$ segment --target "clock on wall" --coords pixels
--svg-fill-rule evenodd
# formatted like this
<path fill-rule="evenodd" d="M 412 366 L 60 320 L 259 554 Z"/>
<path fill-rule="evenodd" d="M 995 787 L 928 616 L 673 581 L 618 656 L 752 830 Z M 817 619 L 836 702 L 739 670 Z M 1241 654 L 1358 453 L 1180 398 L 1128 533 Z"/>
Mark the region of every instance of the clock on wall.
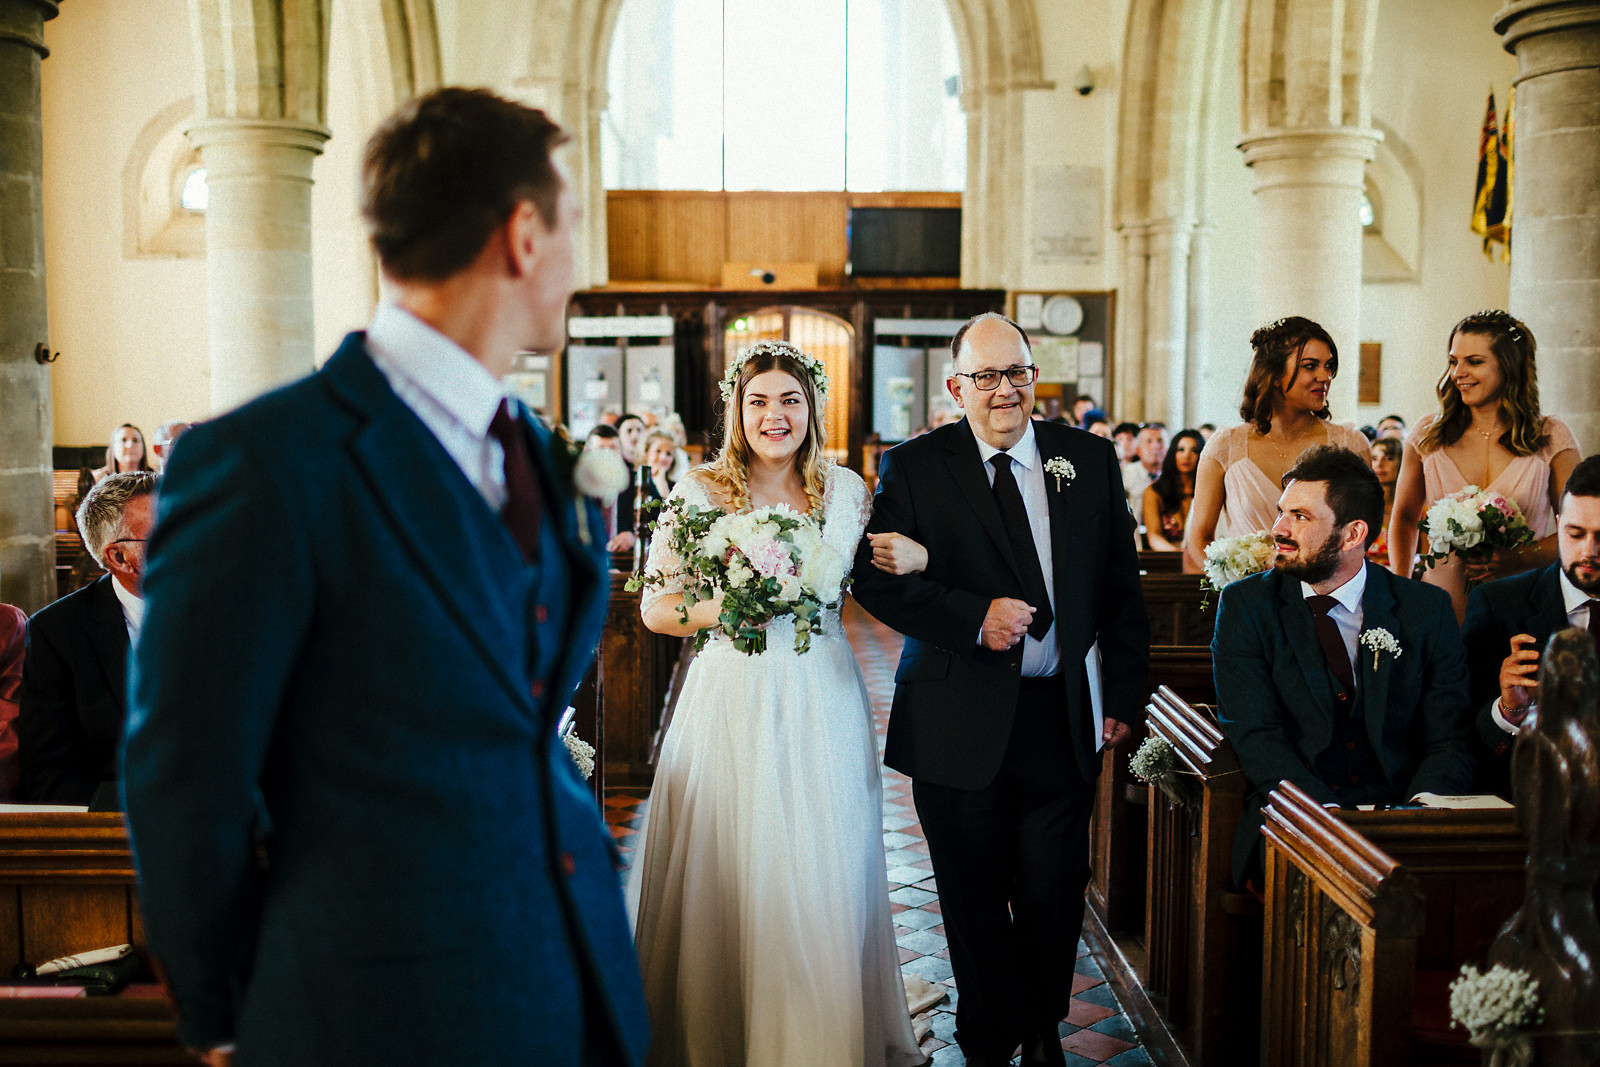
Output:
<path fill-rule="evenodd" d="M 1048 297 L 1042 305 L 1041 320 L 1045 329 L 1055 335 L 1073 335 L 1081 327 L 1084 319 L 1084 310 L 1082 304 L 1075 298 L 1069 295 L 1062 294 Z"/>

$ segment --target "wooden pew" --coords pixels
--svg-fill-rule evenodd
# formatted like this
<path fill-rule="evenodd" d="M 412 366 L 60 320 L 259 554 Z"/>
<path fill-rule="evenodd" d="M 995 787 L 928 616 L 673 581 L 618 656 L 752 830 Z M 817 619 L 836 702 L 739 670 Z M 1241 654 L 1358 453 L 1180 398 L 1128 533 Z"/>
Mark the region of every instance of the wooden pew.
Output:
<path fill-rule="evenodd" d="M 1520 873 L 1527 854 L 1511 810 L 1332 812 L 1289 783 L 1272 792 L 1265 823 L 1267 880 L 1262 976 L 1262 1062 L 1270 1067 L 1383 1067 L 1390 1064 L 1460 1062 L 1464 1039 L 1438 1017 L 1440 983 L 1463 962 L 1481 962 L 1494 931 L 1520 901 Z"/>
<path fill-rule="evenodd" d="M 1148 789 L 1148 836 L 1143 985 L 1161 1006 L 1169 1027 L 1195 1065 L 1252 1065 L 1259 1052 L 1259 970 L 1262 908 L 1254 898 L 1232 891 L 1230 870 L 1233 839 L 1248 787 L 1235 755 L 1208 707 L 1194 708 L 1166 686 L 1154 693 L 1146 715 L 1150 734 L 1164 739 L 1173 746 L 1185 782 L 1192 783 L 1187 804 L 1174 805 L 1152 785 Z"/>
<path fill-rule="evenodd" d="M 1138 565 L 1141 572 L 1153 574 L 1181 573 L 1183 553 L 1179 552 L 1144 549 L 1138 551 Z"/>
<path fill-rule="evenodd" d="M 134 869 L 120 815 L 108 813 L 34 813 L 0 812 L 0 971 L 8 975 L 18 962 L 38 963 L 62 955 L 124 943 L 143 944 L 143 932 L 138 910 Z M 193 1064 L 195 1060 L 177 1044 L 173 1007 L 157 987 L 132 987 L 120 996 L 44 1000 L 0 998 L 0 1063 Z"/>
<path fill-rule="evenodd" d="M 626 572 L 611 571 L 611 597 L 600 645 L 598 676 L 598 720 L 591 738 L 580 714 L 578 733 L 597 747 L 597 775 L 603 773 L 605 786 L 649 787 L 653 779 L 653 746 L 685 639 L 654 634 L 645 628 L 639 613 L 639 593 L 625 590 Z"/>
<path fill-rule="evenodd" d="M 1201 576 L 1193 574 L 1148 572 L 1141 575 L 1140 581 L 1150 621 L 1152 645 L 1210 645 L 1213 632 L 1217 593 L 1204 594 L 1200 586 Z"/>
<path fill-rule="evenodd" d="M 1144 910 L 1146 856 L 1146 787 L 1134 780 L 1128 765 L 1134 748 L 1127 745 L 1104 754 L 1091 827 L 1091 879 L 1088 902 L 1109 932 L 1143 934 Z M 1192 703 L 1213 703 L 1215 699 L 1209 646 L 1159 646 L 1151 648 L 1150 684 L 1168 688 L 1179 698 Z M 1145 734 L 1142 722 L 1130 723 L 1135 745 Z"/>

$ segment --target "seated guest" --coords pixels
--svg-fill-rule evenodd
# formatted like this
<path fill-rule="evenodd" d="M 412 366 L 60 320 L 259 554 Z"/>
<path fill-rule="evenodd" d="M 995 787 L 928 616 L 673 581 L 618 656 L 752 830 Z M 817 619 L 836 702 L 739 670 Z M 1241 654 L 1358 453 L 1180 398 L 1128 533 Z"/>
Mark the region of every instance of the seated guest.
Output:
<path fill-rule="evenodd" d="M 1167 433 L 1164 423 L 1152 422 L 1141 426 L 1136 436 L 1134 461 L 1123 464 L 1122 470 L 1125 492 L 1130 506 L 1136 516 L 1141 515 L 1144 492 L 1160 475 L 1168 446 Z"/>
<path fill-rule="evenodd" d="M 1387 567 L 1389 563 L 1388 548 L 1388 527 L 1393 508 L 1394 494 L 1402 457 L 1402 443 L 1399 437 L 1380 437 L 1372 442 L 1369 455 L 1372 468 L 1384 492 L 1384 510 L 1383 527 L 1368 553 L 1368 558 L 1377 565 Z"/>
<path fill-rule="evenodd" d="M 1399 414 L 1389 414 L 1379 420 L 1376 426 L 1377 439 L 1387 439 L 1403 440 L 1406 430 L 1406 422 Z"/>
<path fill-rule="evenodd" d="M 1089 432 L 1108 440 L 1112 439 L 1112 429 L 1109 417 L 1102 411 L 1095 409 L 1086 413 L 1083 428 Z"/>
<path fill-rule="evenodd" d="M 15 799 L 18 784 L 17 739 L 14 724 L 18 711 L 18 700 L 21 681 L 27 617 L 21 609 L 7 604 L 0 604 L 0 803 Z"/>
<path fill-rule="evenodd" d="M 1153 550 L 1181 551 L 1184 528 L 1193 497 L 1198 464 L 1204 441 L 1197 430 L 1187 429 L 1177 434 L 1164 458 L 1160 477 L 1145 490 L 1141 502 L 1143 520 L 1147 533 L 1148 547 Z"/>
<path fill-rule="evenodd" d="M 191 423 L 184 421 L 169 421 L 161 424 L 152 436 L 151 449 L 154 460 L 154 469 L 159 473 L 163 471 L 168 460 L 173 446 L 181 435 L 191 428 Z"/>
<path fill-rule="evenodd" d="M 147 452 L 144 435 L 139 428 L 130 424 L 122 424 L 113 431 L 105 453 L 105 463 L 102 467 L 91 470 L 86 468 L 80 473 L 79 488 L 80 504 L 82 498 L 92 486 L 111 474 L 152 470 Z"/>
<path fill-rule="evenodd" d="M 1118 462 L 1123 465 L 1137 461 L 1137 439 L 1139 431 L 1138 424 L 1130 422 L 1117 423 L 1113 430 L 1113 440 L 1117 448 Z"/>
<path fill-rule="evenodd" d="M 1461 794 L 1472 785 L 1466 657 L 1447 593 L 1368 564 L 1364 555 L 1381 522 L 1382 491 L 1364 456 L 1335 446 L 1309 448 L 1285 474 L 1273 534 L 1277 544 L 1276 568 L 1229 584 L 1221 593 L 1212 645 L 1219 725 L 1234 747 L 1250 787 L 1234 844 L 1235 883 L 1260 874 L 1262 809 L 1271 790 L 1287 779 L 1327 806 L 1402 803 L 1422 793 Z"/>
<path fill-rule="evenodd" d="M 1072 408 L 1071 423 L 1081 428 L 1087 429 L 1089 412 L 1099 411 L 1098 404 L 1092 396 L 1087 394 L 1080 394 L 1073 403 Z"/>
<path fill-rule="evenodd" d="M 1548 639 L 1559 630 L 1575 626 L 1600 635 L 1600 613 L 1593 609 L 1600 595 L 1600 456 L 1592 456 L 1578 463 L 1565 484 L 1556 518 L 1558 560 L 1549 566 L 1478 586 L 1470 593 L 1462 632 L 1471 665 L 1470 688 L 1475 710 L 1479 789 L 1509 797 L 1509 751 L 1516 732 L 1525 721 L 1535 697 L 1540 655 Z"/>
<path fill-rule="evenodd" d="M 109 574 L 37 612 L 29 622 L 17 721 L 22 798 L 33 802 L 89 805 L 103 785 L 115 783 L 117 750 L 126 714 L 125 672 L 130 648 L 143 621 L 141 582 L 145 559 L 145 544 L 154 522 L 154 506 L 159 477 L 150 471 L 109 475 L 92 489 L 77 510 L 77 523 L 89 552 Z"/>
<path fill-rule="evenodd" d="M 670 473 L 676 462 L 676 442 L 670 433 L 657 430 L 650 433 L 644 443 L 643 453 L 646 468 L 645 489 L 647 500 L 665 501 L 671 491 Z"/>
<path fill-rule="evenodd" d="M 618 497 L 615 518 L 616 533 L 607 546 L 610 551 L 631 551 L 634 546 L 635 504 L 638 469 L 644 460 L 642 446 L 646 431 L 645 423 L 639 415 L 630 413 L 621 416 L 616 423 L 620 452 L 627 469 L 627 487 Z"/>

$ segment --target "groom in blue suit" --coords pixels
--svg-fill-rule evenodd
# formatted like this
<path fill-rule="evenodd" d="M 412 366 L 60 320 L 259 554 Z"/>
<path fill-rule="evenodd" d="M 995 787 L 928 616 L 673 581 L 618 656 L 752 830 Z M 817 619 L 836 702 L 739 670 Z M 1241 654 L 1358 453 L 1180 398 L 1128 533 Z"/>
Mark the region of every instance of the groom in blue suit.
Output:
<path fill-rule="evenodd" d="M 191 431 L 169 465 L 144 581 L 148 610 L 135 656 L 125 760 L 125 798 L 149 940 L 176 997 L 182 1038 L 214 1064 L 637 1064 L 647 1041 L 644 1008 L 609 835 L 554 728 L 597 645 L 608 593 L 599 508 L 572 487 L 572 455 L 499 385 L 517 352 L 557 350 L 574 281 L 576 202 L 552 153 L 566 138 L 543 114 L 478 90 L 444 89 L 407 104 L 367 144 L 362 208 L 393 297 L 314 374 Z"/>
<path fill-rule="evenodd" d="M 1274 534 L 1277 556 L 1275 569 L 1229 584 L 1220 597 L 1212 646 L 1219 720 L 1251 787 L 1234 842 L 1235 883 L 1260 874 L 1262 808 L 1270 791 L 1287 779 L 1327 806 L 1401 803 L 1424 793 L 1466 793 L 1472 781 L 1466 657 L 1448 594 L 1367 563 L 1364 555 L 1382 522 L 1383 491 L 1365 458 L 1343 448 L 1321 446 L 1307 450 L 1286 474 Z"/>

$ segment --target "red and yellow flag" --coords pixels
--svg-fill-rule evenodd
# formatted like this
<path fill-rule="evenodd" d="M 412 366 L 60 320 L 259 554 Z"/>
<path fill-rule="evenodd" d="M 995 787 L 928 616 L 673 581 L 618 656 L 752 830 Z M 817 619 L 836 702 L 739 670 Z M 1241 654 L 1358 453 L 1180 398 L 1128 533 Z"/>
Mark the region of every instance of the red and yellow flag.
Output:
<path fill-rule="evenodd" d="M 1471 225 L 1472 230 L 1484 237 L 1485 255 L 1494 256 L 1493 245 L 1497 242 L 1502 245 L 1502 257 L 1509 259 L 1511 200 L 1511 116 L 1509 106 L 1504 136 L 1498 125 L 1494 96 L 1491 89 L 1482 128 L 1474 204 Z"/>

